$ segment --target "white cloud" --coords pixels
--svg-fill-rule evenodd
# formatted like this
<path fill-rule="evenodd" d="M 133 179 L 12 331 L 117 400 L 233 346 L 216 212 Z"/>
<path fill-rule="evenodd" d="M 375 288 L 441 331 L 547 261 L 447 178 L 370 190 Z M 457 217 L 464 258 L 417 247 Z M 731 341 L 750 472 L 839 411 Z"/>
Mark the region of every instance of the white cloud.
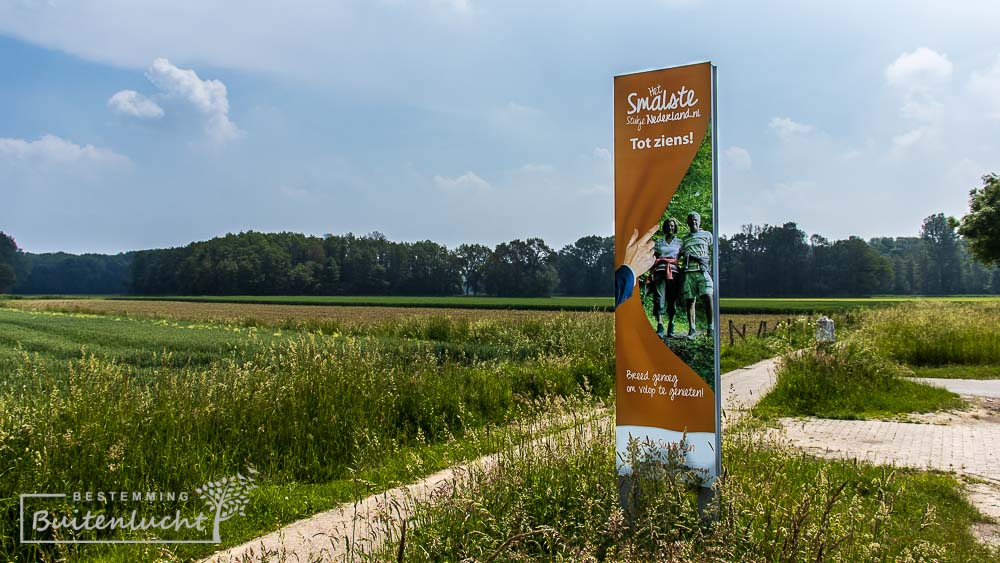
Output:
<path fill-rule="evenodd" d="M 54 135 L 46 134 L 37 140 L 31 141 L 14 138 L 0 138 L 0 159 L 8 161 L 17 161 L 36 162 L 46 165 L 58 164 L 91 163 L 106 165 L 121 165 L 129 163 L 129 159 L 109 149 L 96 147 L 89 144 L 82 146 Z"/>
<path fill-rule="evenodd" d="M 752 159 L 749 151 L 742 147 L 736 146 L 732 146 L 723 151 L 723 159 L 734 168 L 743 170 L 748 169 L 752 166 Z"/>
<path fill-rule="evenodd" d="M 116 93 L 109 98 L 107 105 L 113 112 L 138 118 L 158 118 L 164 115 L 163 109 L 154 101 L 133 90 L 123 90 Z"/>
<path fill-rule="evenodd" d="M 933 97 L 923 93 L 914 92 L 907 95 L 899 112 L 906 118 L 926 122 L 936 121 L 944 115 L 944 105 Z"/>
<path fill-rule="evenodd" d="M 607 162 L 611 162 L 612 156 L 609 150 L 602 147 L 598 147 L 593 150 L 593 154 L 594 158 L 598 160 Z"/>
<path fill-rule="evenodd" d="M 972 73 L 968 86 L 970 91 L 974 94 L 983 98 L 986 102 L 992 106 L 991 118 L 1000 118 L 1000 55 L 998 55 L 991 68 L 982 72 L 977 71 Z"/>
<path fill-rule="evenodd" d="M 205 132 L 212 141 L 218 144 L 224 144 L 240 137 L 243 133 L 229 118 L 229 106 L 227 90 L 225 84 L 218 80 L 202 80 L 194 70 L 178 68 L 165 58 L 156 58 L 146 73 L 147 78 L 168 97 L 181 100 L 191 105 L 206 118 L 205 125 Z"/>
<path fill-rule="evenodd" d="M 790 118 L 786 117 L 773 117 L 769 123 L 768 128 L 776 133 L 780 139 L 787 141 L 799 135 L 805 134 L 813 131 L 813 126 L 796 122 Z"/>
<path fill-rule="evenodd" d="M 927 132 L 926 128 L 918 128 L 905 133 L 894 136 L 892 141 L 893 145 L 891 152 L 892 156 L 899 157 L 926 138 Z"/>
<path fill-rule="evenodd" d="M 488 116 L 492 124 L 496 127 L 511 130 L 525 131 L 532 130 L 543 116 L 542 112 L 535 108 L 523 105 L 513 101 L 509 101 L 506 105 L 490 110 Z"/>
<path fill-rule="evenodd" d="M 555 170 L 553 166 L 548 164 L 539 164 L 529 163 L 524 165 L 520 168 L 520 172 L 527 174 L 547 174 L 551 173 Z"/>
<path fill-rule="evenodd" d="M 904 118 L 927 123 L 937 122 L 944 114 L 944 105 L 931 92 L 939 91 L 941 86 L 947 82 L 953 71 L 953 66 L 950 60 L 944 55 L 925 47 L 921 47 L 909 53 L 902 54 L 886 68 L 885 75 L 888 83 L 902 93 L 903 99 L 899 112 Z"/>
<path fill-rule="evenodd" d="M 581 188 L 578 192 L 581 196 L 593 196 L 597 195 L 602 196 L 610 195 L 612 191 L 610 186 L 602 184 L 594 184 L 588 187 Z"/>
<path fill-rule="evenodd" d="M 886 68 L 885 75 L 890 84 L 910 89 L 921 89 L 947 80 L 952 72 L 953 66 L 949 59 L 944 55 L 925 47 L 921 47 L 912 52 L 902 54 Z"/>
<path fill-rule="evenodd" d="M 473 13 L 473 8 L 472 3 L 468 0 L 431 0 L 430 4 L 436 8 L 443 11 L 461 15 L 469 15 Z"/>
<path fill-rule="evenodd" d="M 441 189 L 448 191 L 461 192 L 484 192 L 492 189 L 491 185 L 485 180 L 473 172 L 470 171 L 456 178 L 446 177 L 438 175 L 433 178 L 434 184 Z"/>

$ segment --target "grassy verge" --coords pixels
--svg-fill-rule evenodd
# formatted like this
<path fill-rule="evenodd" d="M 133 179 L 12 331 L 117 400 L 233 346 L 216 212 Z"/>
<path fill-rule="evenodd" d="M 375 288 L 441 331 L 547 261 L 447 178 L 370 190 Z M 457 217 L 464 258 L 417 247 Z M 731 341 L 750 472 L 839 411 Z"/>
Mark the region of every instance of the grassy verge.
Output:
<path fill-rule="evenodd" d="M 858 329 L 832 346 L 819 348 L 812 352 L 784 358 L 774 389 L 755 407 L 764 416 L 814 416 L 830 418 L 869 418 L 961 407 L 962 401 L 953 393 L 911 380 L 910 376 L 973 378 L 997 377 L 997 367 L 1000 361 L 1000 301 L 990 300 L 969 303 L 940 301 L 933 302 L 914 302 L 883 309 L 869 309 L 855 314 Z"/>
<path fill-rule="evenodd" d="M 920 378 L 966 379 L 977 379 L 981 380 L 994 379 L 1000 379 L 1000 365 L 960 365 L 953 365 L 937 366 L 931 367 L 929 366 L 913 367 L 914 376 Z"/>
<path fill-rule="evenodd" d="M 912 374 L 907 368 L 882 355 L 869 341 L 857 338 L 846 340 L 831 347 L 823 347 L 783 358 L 774 387 L 754 408 L 755 412 L 766 417 L 797 416 L 813 416 L 825 418 L 854 419 L 889 417 L 903 413 L 928 412 L 948 408 L 961 408 L 964 404 L 956 394 L 946 390 L 917 383 L 905 378 Z"/>
<path fill-rule="evenodd" d="M 719 483 L 718 519 L 713 526 L 700 517 L 692 491 L 677 474 L 664 473 L 661 464 L 646 464 L 637 476 L 639 495 L 633 518 L 627 520 L 621 510 L 614 475 L 615 457 L 610 426 L 591 442 L 569 441 L 534 456 L 514 451 L 491 474 L 481 473 L 437 501 L 420 506 L 410 522 L 403 549 L 407 561 L 521 561 L 526 560 L 719 561 L 992 561 L 1000 554 L 975 542 L 969 526 L 985 518 L 965 501 L 953 476 L 851 462 L 817 460 L 791 449 L 754 424 L 745 424 L 726 435 L 723 452 L 728 476 Z M 394 559 L 400 547 L 398 536 L 370 557 L 375 560 Z"/>

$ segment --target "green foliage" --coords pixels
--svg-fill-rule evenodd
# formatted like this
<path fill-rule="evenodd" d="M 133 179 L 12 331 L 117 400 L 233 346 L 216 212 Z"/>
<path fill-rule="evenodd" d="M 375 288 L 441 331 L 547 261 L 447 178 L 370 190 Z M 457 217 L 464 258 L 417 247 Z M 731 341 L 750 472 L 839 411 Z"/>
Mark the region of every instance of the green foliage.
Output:
<path fill-rule="evenodd" d="M 555 264 L 557 255 L 540 238 L 530 238 L 525 241 L 515 240 L 497 245 L 484 268 L 484 281 L 490 293 L 503 297 L 516 296 L 550 296 L 559 281 L 558 274 Z"/>
<path fill-rule="evenodd" d="M 18 254 L 18 248 L 13 238 L 1 231 L 0 232 L 0 294 L 6 293 L 12 290 L 15 285 L 16 279 L 15 264 Z"/>
<path fill-rule="evenodd" d="M 996 173 L 983 176 L 983 187 L 970 190 L 970 211 L 961 221 L 960 233 L 969 242 L 969 249 L 982 263 L 1000 266 L 1000 177 Z"/>
<path fill-rule="evenodd" d="M 559 288 L 564 295 L 601 295 L 610 294 L 613 279 L 614 253 L 613 237 L 600 237 L 595 235 L 581 238 L 563 248 L 558 254 L 557 266 L 560 280 Z"/>
<path fill-rule="evenodd" d="M 458 247 L 454 253 L 461 271 L 465 278 L 465 287 L 463 287 L 463 293 L 470 294 L 468 293 L 476 294 L 485 292 L 485 286 L 483 282 L 484 268 L 492 252 L 488 247 L 480 244 L 463 244 Z"/>
<path fill-rule="evenodd" d="M 712 129 L 709 125 L 702 143 L 685 175 L 668 205 L 660 222 L 662 232 L 662 224 L 669 218 L 673 218 L 677 221 L 680 228 L 678 236 L 683 236 L 687 231 L 686 219 L 691 211 L 699 213 L 702 220 L 701 229 L 713 233 L 714 219 L 712 202 L 713 198 L 713 178 Z"/>

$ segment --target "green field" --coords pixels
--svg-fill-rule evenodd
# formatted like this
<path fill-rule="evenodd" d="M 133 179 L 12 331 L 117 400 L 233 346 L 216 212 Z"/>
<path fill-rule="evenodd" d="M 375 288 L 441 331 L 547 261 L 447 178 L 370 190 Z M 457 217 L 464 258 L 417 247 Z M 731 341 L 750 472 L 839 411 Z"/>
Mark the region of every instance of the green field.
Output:
<path fill-rule="evenodd" d="M 0 299 L 37 299 L 52 298 L 128 300 L 148 300 L 258 304 L 363 306 L 378 306 L 432 308 L 505 309 L 539 310 L 612 311 L 613 299 L 609 297 L 546 297 L 530 298 L 471 296 L 430 297 L 372 296 L 26 296 L 0 295 Z M 882 297 L 859 298 L 721 298 L 721 311 L 725 313 L 835 313 L 860 308 L 881 307 L 916 301 L 975 302 L 1000 302 L 1000 296 L 954 296 L 932 297 L 886 296 Z"/>
<path fill-rule="evenodd" d="M 602 297 L 546 297 L 534 298 L 463 296 L 439 297 L 355 296 L 156 296 L 152 297 L 124 296 L 110 299 L 131 299 L 194 302 L 214 302 L 258 304 L 313 305 L 413 307 L 426 308 L 512 309 L 537 310 L 571 310 L 578 311 L 611 310 L 614 299 Z"/>
<path fill-rule="evenodd" d="M 369 322 L 346 333 L 286 329 L 238 324 L 139 319 L 78 313 L 0 309 L 0 560 L 59 559 L 50 548 L 17 545 L 18 494 L 28 492 L 95 490 L 189 491 L 210 480 L 254 467 L 260 484 L 256 511 L 223 527 L 227 543 L 246 540 L 282 524 L 501 447 L 498 440 L 525 421 L 569 410 L 586 412 L 608 400 L 613 384 L 613 337 L 608 315 L 597 313 L 548 314 L 528 319 L 505 316 L 472 319 L 429 316 L 400 323 Z M 127 561 L 147 559 L 135 548 L 73 547 L 69 559 Z M 177 547 L 170 557 L 182 560 L 209 554 L 212 547 Z M 351 484 L 360 478 L 369 485 Z"/>

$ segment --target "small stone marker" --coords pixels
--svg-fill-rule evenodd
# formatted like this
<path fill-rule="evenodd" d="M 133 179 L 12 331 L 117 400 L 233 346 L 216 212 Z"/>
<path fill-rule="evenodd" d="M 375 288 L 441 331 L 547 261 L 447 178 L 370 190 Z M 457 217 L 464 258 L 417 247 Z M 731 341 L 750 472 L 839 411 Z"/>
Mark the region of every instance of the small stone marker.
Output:
<path fill-rule="evenodd" d="M 816 340 L 821 343 L 831 343 L 835 342 L 835 324 L 833 320 L 823 315 L 818 320 L 815 335 Z"/>

